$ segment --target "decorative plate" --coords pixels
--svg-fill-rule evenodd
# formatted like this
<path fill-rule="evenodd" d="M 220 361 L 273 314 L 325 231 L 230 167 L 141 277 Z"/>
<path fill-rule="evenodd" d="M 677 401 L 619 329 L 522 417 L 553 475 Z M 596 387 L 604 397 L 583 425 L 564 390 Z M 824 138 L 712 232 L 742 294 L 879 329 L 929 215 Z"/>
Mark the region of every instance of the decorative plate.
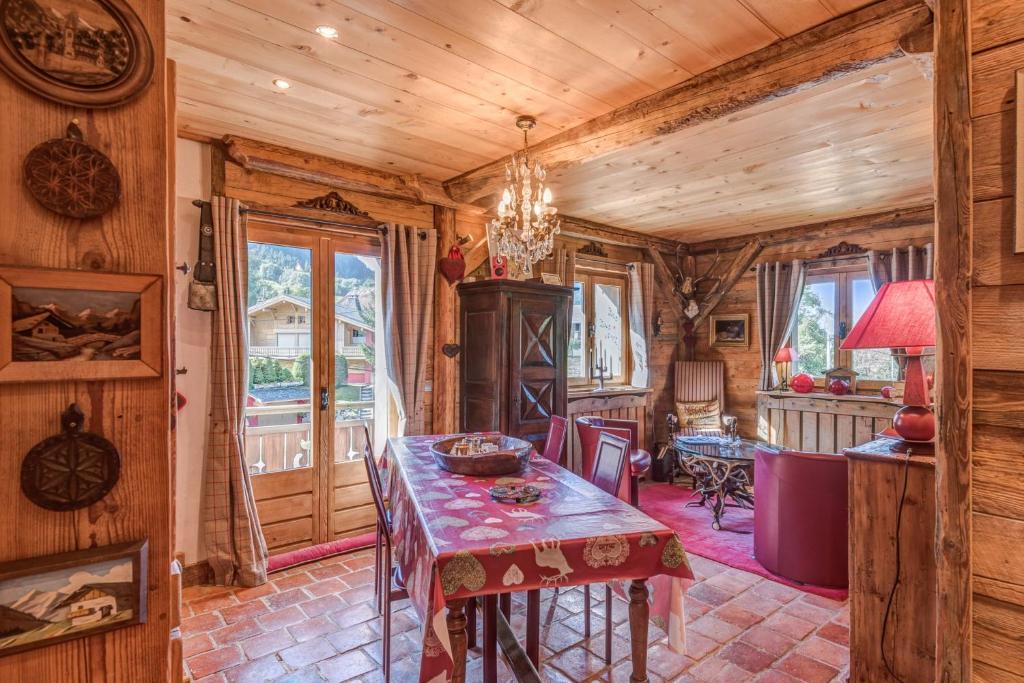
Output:
<path fill-rule="evenodd" d="M 154 69 L 154 51 L 142 21 L 125 0 L 0 0 L 0 67 L 23 86 L 40 96 L 62 104 L 92 108 L 112 107 L 125 103 L 140 94 L 152 80 Z"/>
<path fill-rule="evenodd" d="M 65 511 L 80 509 L 99 501 L 109 493 L 119 479 L 120 471 L 120 457 L 115 447 L 107 440 L 97 435 L 83 431 L 84 415 L 76 404 L 72 404 L 61 417 L 63 433 L 48 438 L 32 448 L 23 461 L 21 471 L 21 487 L 23 492 L 33 503 L 48 510 Z"/>
<path fill-rule="evenodd" d="M 511 484 L 509 485 L 498 485 L 490 487 L 488 490 L 492 498 L 497 502 L 520 505 L 535 502 L 541 497 L 541 490 L 535 486 L 527 484 Z"/>
<path fill-rule="evenodd" d="M 27 188 L 34 198 L 44 207 L 61 215 L 81 219 L 97 217 L 109 211 L 121 197 L 121 181 L 117 169 L 107 156 L 84 141 L 82 132 L 74 121 L 68 125 L 66 138 L 45 141 L 29 152 L 23 164 L 24 177 Z"/>

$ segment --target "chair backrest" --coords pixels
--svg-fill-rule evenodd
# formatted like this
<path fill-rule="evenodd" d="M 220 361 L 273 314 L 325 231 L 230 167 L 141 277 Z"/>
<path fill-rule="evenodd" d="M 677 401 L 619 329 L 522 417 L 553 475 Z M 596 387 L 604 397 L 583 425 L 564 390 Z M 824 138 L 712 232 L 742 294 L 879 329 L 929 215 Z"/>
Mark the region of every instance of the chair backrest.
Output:
<path fill-rule="evenodd" d="M 718 399 L 721 403 L 724 399 L 724 363 L 720 361 L 676 361 L 675 366 L 675 402 L 687 402 L 708 401 Z M 724 405 L 720 405 L 720 409 L 724 409 Z"/>
<path fill-rule="evenodd" d="M 581 473 L 588 478 L 594 469 L 599 441 L 601 434 L 606 433 L 617 437 L 629 444 L 632 436 L 628 429 L 605 426 L 605 419 L 594 416 L 583 416 L 575 418 L 576 429 L 580 440 L 581 460 Z M 618 494 L 621 499 L 629 502 L 629 481 L 624 477 Z"/>
<path fill-rule="evenodd" d="M 376 510 L 378 522 L 384 536 L 390 545 L 391 540 L 390 529 L 387 520 L 387 515 L 379 472 L 374 459 L 372 451 L 369 447 L 364 447 L 363 459 L 367 474 L 368 481 L 371 492 L 371 496 Z"/>
<path fill-rule="evenodd" d="M 562 462 L 567 430 L 567 419 L 556 415 L 551 417 L 547 438 L 542 457 L 561 466 Z"/>
<path fill-rule="evenodd" d="M 590 477 L 590 482 L 612 496 L 617 496 L 622 483 L 629 447 L 628 440 L 603 431 L 599 436 L 593 470 Z"/>

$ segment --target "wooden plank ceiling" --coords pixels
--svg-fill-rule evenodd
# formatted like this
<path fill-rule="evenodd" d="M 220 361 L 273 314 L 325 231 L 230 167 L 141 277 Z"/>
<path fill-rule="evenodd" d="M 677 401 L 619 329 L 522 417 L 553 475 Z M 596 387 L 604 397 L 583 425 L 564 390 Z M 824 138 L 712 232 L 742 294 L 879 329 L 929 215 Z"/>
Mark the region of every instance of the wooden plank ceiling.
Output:
<path fill-rule="evenodd" d="M 443 180 L 482 166 L 519 148 L 522 137 L 513 124 L 516 114 L 534 114 L 540 122 L 532 140 L 544 139 L 767 45 L 865 5 L 868 0 L 184 0 L 168 2 L 168 54 L 178 62 L 179 129 L 186 133 L 216 137 L 233 133 L 378 168 Z M 558 207 L 566 213 L 623 227 L 675 236 L 712 229 L 746 232 L 785 225 L 806 217 L 818 220 L 891 208 L 931 197 L 930 84 L 902 59 L 736 115 L 558 173 L 553 186 Z M 319 24 L 337 27 L 338 37 L 329 39 L 314 33 Z M 283 92 L 272 83 L 280 77 L 292 85 Z"/>

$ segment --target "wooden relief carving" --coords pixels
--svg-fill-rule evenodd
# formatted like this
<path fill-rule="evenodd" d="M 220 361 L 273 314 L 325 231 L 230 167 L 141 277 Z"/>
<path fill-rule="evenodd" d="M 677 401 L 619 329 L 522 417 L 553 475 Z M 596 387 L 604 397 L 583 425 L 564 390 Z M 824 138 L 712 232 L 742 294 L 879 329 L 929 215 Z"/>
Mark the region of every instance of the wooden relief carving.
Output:
<path fill-rule="evenodd" d="M 602 246 L 602 245 L 594 241 L 592 241 L 577 250 L 578 254 L 601 257 L 607 257 L 607 252 Z"/>
<path fill-rule="evenodd" d="M 48 140 L 29 152 L 23 164 L 24 180 L 31 195 L 44 207 L 61 215 L 81 219 L 97 217 L 109 211 L 121 197 L 121 181 L 118 171 L 108 157 L 85 141 L 76 120 L 68 125 L 66 138 Z"/>
<path fill-rule="evenodd" d="M 851 256 L 863 254 L 868 251 L 859 245 L 849 243 L 845 241 L 841 241 L 840 243 L 820 253 L 818 258 L 831 258 L 843 256 Z"/>
<path fill-rule="evenodd" d="M 119 479 L 120 471 L 120 457 L 115 447 L 103 437 L 83 431 L 84 414 L 76 404 L 72 404 L 61 417 L 63 433 L 48 438 L 32 448 L 23 461 L 21 471 L 21 485 L 23 493 L 35 504 L 48 510 L 63 511 L 80 509 L 99 501 L 109 493 Z"/>
<path fill-rule="evenodd" d="M 295 206 L 301 208 L 308 208 L 321 210 L 339 214 L 363 217 L 369 217 L 368 213 L 360 210 L 353 204 L 343 198 L 337 191 L 330 191 L 325 195 L 305 200 L 298 201 Z"/>

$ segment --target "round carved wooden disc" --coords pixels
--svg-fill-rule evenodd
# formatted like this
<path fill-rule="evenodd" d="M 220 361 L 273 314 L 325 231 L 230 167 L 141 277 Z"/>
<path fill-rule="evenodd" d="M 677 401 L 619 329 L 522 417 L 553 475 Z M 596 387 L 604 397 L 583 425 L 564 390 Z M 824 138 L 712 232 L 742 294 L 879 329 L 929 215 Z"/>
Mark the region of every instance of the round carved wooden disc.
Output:
<path fill-rule="evenodd" d="M 46 141 L 33 149 L 26 158 L 24 164 L 25 181 L 30 194 L 45 207 L 62 215 L 79 219 L 99 216 L 111 209 L 119 200 L 121 192 L 121 181 L 117 170 L 109 158 L 97 149 L 74 137 Z"/>
<path fill-rule="evenodd" d="M 120 471 L 120 456 L 112 443 L 97 435 L 81 431 L 80 420 L 70 424 L 65 413 L 65 433 L 48 438 L 32 448 L 21 465 L 21 490 L 35 504 L 48 510 L 65 511 L 86 507 L 100 500 L 109 493 L 119 479 Z"/>

